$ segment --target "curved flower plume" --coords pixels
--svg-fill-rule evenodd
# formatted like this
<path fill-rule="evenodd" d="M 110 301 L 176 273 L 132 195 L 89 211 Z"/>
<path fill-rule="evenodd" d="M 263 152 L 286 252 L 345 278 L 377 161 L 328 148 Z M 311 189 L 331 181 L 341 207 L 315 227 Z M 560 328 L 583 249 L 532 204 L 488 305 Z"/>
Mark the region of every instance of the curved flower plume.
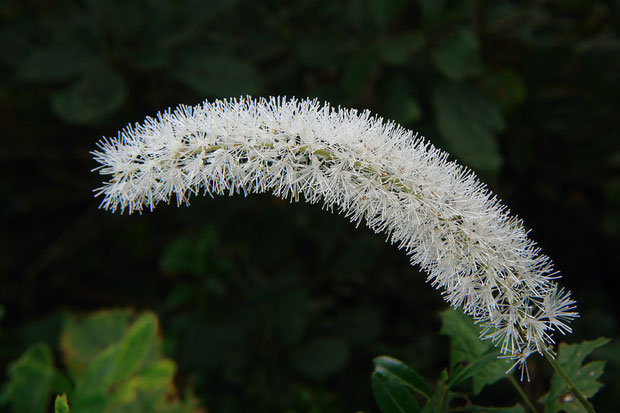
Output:
<path fill-rule="evenodd" d="M 412 265 L 417 264 L 428 273 L 428 279 L 453 307 L 460 307 L 483 327 L 481 337 L 490 340 L 500 347 L 502 353 L 521 364 L 532 352 L 541 352 L 552 342 L 552 331 L 570 332 L 569 322 L 577 316 L 569 293 L 558 287 L 552 263 L 528 237 L 521 221 L 514 217 L 469 170 L 447 159 L 448 155 L 411 132 L 368 113 L 320 105 L 317 101 L 277 98 L 255 100 L 244 98 L 203 103 L 194 107 L 182 106 L 125 129 L 115 138 L 103 138 L 93 154 L 100 173 L 110 177 L 95 194 L 103 197 L 101 208 L 132 212 L 151 209 L 160 201 L 169 201 L 174 193 L 177 204 L 187 203 L 191 194 L 225 195 L 270 192 L 280 197 L 298 201 L 300 197 L 311 203 L 322 202 L 327 209 L 336 208 L 357 224 L 364 222 L 376 232 L 385 232 L 390 240 L 410 255 Z"/>

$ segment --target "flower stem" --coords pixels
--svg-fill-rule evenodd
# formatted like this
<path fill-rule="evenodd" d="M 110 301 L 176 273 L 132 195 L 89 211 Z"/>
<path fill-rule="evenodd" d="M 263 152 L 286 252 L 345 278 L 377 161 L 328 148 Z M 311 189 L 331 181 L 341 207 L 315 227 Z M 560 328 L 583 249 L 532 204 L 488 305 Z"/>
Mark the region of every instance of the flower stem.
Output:
<path fill-rule="evenodd" d="M 401 180 L 393 176 L 387 172 L 383 172 L 371 167 L 365 165 L 359 161 L 355 161 L 352 166 L 362 171 L 380 176 L 381 182 L 384 184 L 390 184 L 395 188 L 402 192 L 415 196 L 417 199 L 422 200 L 422 196 L 409 187 Z M 327 160 L 338 160 L 338 156 L 334 152 L 324 149 L 318 149 L 312 150 L 306 145 L 297 148 L 296 152 L 304 152 L 322 157 Z M 221 144 L 214 144 L 216 145 L 207 146 L 187 152 L 188 155 L 196 155 L 202 153 L 210 153 L 220 149 L 226 149 L 227 147 Z M 273 147 L 273 144 L 260 144 L 255 147 Z"/>
<path fill-rule="evenodd" d="M 525 392 L 519 384 L 512 374 L 508 374 L 507 377 L 510 382 L 519 394 L 523 400 L 528 409 L 533 413 L 537 413 L 537 409 L 534 406 Z"/>
<path fill-rule="evenodd" d="M 566 373 L 557 360 L 553 356 L 551 348 L 543 348 L 543 354 L 555 371 L 561 378 L 564 382 L 568 389 L 576 398 L 586 410 L 587 412 L 592 413 L 596 413 L 593 406 L 576 386 L 572 380 Z"/>

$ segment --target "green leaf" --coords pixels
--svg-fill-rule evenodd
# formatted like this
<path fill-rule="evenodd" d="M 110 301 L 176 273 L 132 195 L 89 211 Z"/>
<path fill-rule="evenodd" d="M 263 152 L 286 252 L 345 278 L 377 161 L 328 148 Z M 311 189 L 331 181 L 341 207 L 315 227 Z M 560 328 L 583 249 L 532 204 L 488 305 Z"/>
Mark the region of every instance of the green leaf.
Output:
<path fill-rule="evenodd" d="M 524 413 L 527 411 L 520 405 L 518 404 L 513 406 L 507 407 L 498 407 L 480 406 L 472 405 L 468 407 L 467 412 L 486 413 Z"/>
<path fill-rule="evenodd" d="M 68 413 L 70 412 L 67 400 L 67 398 L 66 394 L 61 394 L 63 395 L 58 395 L 55 400 L 54 409 L 54 413 Z"/>
<path fill-rule="evenodd" d="M 433 22 L 438 21 L 444 9 L 446 4 L 446 0 L 418 0 L 419 5 L 425 20 L 429 22 Z"/>
<path fill-rule="evenodd" d="M 251 64 L 231 55 L 225 54 L 216 55 L 207 53 L 203 50 L 188 49 L 180 54 L 174 75 L 177 79 L 200 94 L 215 97 L 224 97 L 254 94 L 260 90 L 259 77 L 255 69 Z"/>
<path fill-rule="evenodd" d="M 576 344 L 572 344 L 560 343 L 557 360 L 566 373 L 573 381 L 578 389 L 583 393 L 586 398 L 590 398 L 594 396 L 603 385 L 597 380 L 603 373 L 605 365 L 604 361 L 595 361 L 583 365 L 585 358 L 593 351 L 598 348 L 607 344 L 610 340 L 606 338 L 601 338 L 591 341 L 586 341 Z M 562 411 L 569 413 L 581 413 L 586 411 L 570 392 L 559 375 L 555 372 L 551 381 L 551 387 L 548 393 L 542 396 L 539 401 L 544 404 L 546 413 L 554 413 Z"/>
<path fill-rule="evenodd" d="M 152 43 L 152 38 L 145 42 L 146 44 L 136 50 L 132 50 L 129 56 L 135 67 L 141 70 L 150 71 L 166 68 L 166 66 L 171 64 L 171 58 L 169 52 L 162 43 Z"/>
<path fill-rule="evenodd" d="M 505 69 L 489 75 L 483 78 L 484 89 L 501 105 L 504 110 L 510 110 L 524 102 L 527 96 L 527 91 L 523 78 L 514 70 Z"/>
<path fill-rule="evenodd" d="M 150 349 L 156 344 L 157 319 L 153 313 L 145 313 L 130 327 L 120 344 L 117 362 L 117 368 L 115 376 L 115 381 L 120 381 L 132 375 L 139 369 L 146 358 Z"/>
<path fill-rule="evenodd" d="M 95 52 L 90 49 L 89 45 L 84 42 L 84 33 L 78 32 L 74 30 L 66 30 L 68 31 L 55 33 L 52 37 L 50 44 L 45 47 L 29 49 L 27 54 L 19 61 L 17 69 L 17 76 L 21 79 L 29 81 L 44 82 L 60 81 L 72 79 L 90 66 L 96 58 Z"/>
<path fill-rule="evenodd" d="M 471 377 L 472 377 L 480 373 L 491 364 L 497 361 L 499 353 L 496 349 L 490 349 L 486 354 L 464 367 L 454 371 L 447 384 L 449 388 L 460 383 Z M 479 391 L 475 391 L 477 394 Z M 501 378 L 506 374 L 504 373 L 502 377 Z"/>
<path fill-rule="evenodd" d="M 436 385 L 434 390 L 430 401 L 426 403 L 423 409 L 423 413 L 435 413 L 440 410 L 437 408 L 441 405 L 445 406 L 449 406 L 451 401 L 455 394 L 447 389 L 447 383 L 449 379 L 449 375 L 447 369 L 443 369 L 440 374 L 439 380 Z"/>
<path fill-rule="evenodd" d="M 272 331 L 283 344 L 290 345 L 301 342 L 309 321 L 308 302 L 307 292 L 290 277 L 277 276 L 273 278 L 273 283 L 266 283 L 260 288 L 256 289 L 257 310 L 261 313 L 261 319 L 260 324 Z M 344 339 L 344 334 L 339 334 Z"/>
<path fill-rule="evenodd" d="M 293 354 L 293 363 L 296 368 L 307 377 L 319 379 L 324 378 L 341 369 L 347 363 L 349 356 L 349 347 L 346 342 L 339 338 L 317 338 L 304 345 Z"/>
<path fill-rule="evenodd" d="M 442 74 L 451 79 L 456 80 L 461 80 L 479 74 L 481 71 L 482 65 L 480 61 L 478 41 L 472 32 L 466 29 L 458 29 L 440 41 L 433 50 L 432 55 L 433 60 L 436 67 Z"/>
<path fill-rule="evenodd" d="M 406 125 L 418 121 L 422 115 L 422 111 L 419 102 L 412 96 L 412 92 L 407 77 L 401 74 L 396 74 L 386 81 L 383 85 L 380 99 L 382 111 L 386 118 L 393 120 L 403 125 Z"/>
<path fill-rule="evenodd" d="M 374 359 L 375 370 L 391 377 L 402 384 L 423 395 L 429 399 L 432 397 L 432 391 L 427 383 L 419 374 L 399 360 L 386 356 L 381 356 Z"/>
<path fill-rule="evenodd" d="M 11 391 L 10 382 L 4 382 L 0 387 L 0 407 L 9 403 L 11 399 Z"/>
<path fill-rule="evenodd" d="M 397 36 L 387 38 L 380 42 L 379 53 L 383 61 L 389 64 L 396 65 L 401 65 L 405 63 L 409 57 L 421 49 L 425 45 L 426 39 L 424 33 L 416 31 L 406 32 Z"/>
<path fill-rule="evenodd" d="M 163 271 L 173 273 L 188 273 L 197 276 L 203 276 L 209 268 L 210 264 L 213 264 L 215 254 L 218 243 L 218 234 L 214 228 L 208 227 L 201 235 L 198 239 L 187 237 L 182 237 L 177 239 L 168 245 L 164 253 L 160 262 L 160 267 Z"/>
<path fill-rule="evenodd" d="M 10 364 L 8 368 L 9 384 L 9 397 L 14 413 L 31 413 L 46 412 L 56 373 L 53 364 L 53 359 L 51 350 L 47 344 L 40 343 L 32 346 L 17 360 Z"/>
<path fill-rule="evenodd" d="M 74 317 L 68 317 L 60 337 L 60 347 L 64 357 L 64 361 L 67 366 L 71 376 L 75 379 L 80 375 L 90 361 L 98 354 L 109 346 L 121 340 L 129 325 L 130 315 L 127 310 L 102 310 L 91 314 L 87 317 L 79 319 Z"/>
<path fill-rule="evenodd" d="M 385 371 L 380 370 L 372 373 L 371 377 L 372 391 L 376 401 L 382 413 L 413 413 L 420 412 L 420 408 L 417 402 L 404 384 Z"/>
<path fill-rule="evenodd" d="M 298 58 L 304 65 L 314 68 L 327 68 L 334 64 L 333 60 L 337 52 L 330 38 L 325 36 L 323 32 L 320 32 L 315 34 L 306 34 L 298 39 L 295 43 L 295 46 Z"/>
<path fill-rule="evenodd" d="M 450 351 L 450 363 L 452 367 L 461 362 L 469 362 L 480 357 L 489 347 L 489 343 L 481 341 L 479 337 L 480 332 L 478 327 L 474 323 L 472 318 L 466 315 L 461 310 L 449 308 L 441 313 L 442 323 L 440 334 L 445 335 L 449 337 L 451 346 Z"/>
<path fill-rule="evenodd" d="M 109 405 L 119 405 L 126 406 L 135 403 L 140 404 L 143 399 L 139 394 L 148 394 L 152 397 L 157 394 L 165 394 L 173 387 L 173 376 L 177 366 L 170 360 L 164 359 L 152 364 L 140 373 L 114 386 L 112 391 L 107 392 L 106 399 Z"/>
<path fill-rule="evenodd" d="M 356 100 L 365 91 L 369 84 L 370 79 L 378 67 L 378 61 L 377 52 L 373 47 L 365 49 L 350 59 L 345 67 L 342 77 L 342 86 L 350 100 Z"/>
<path fill-rule="evenodd" d="M 84 371 L 76 383 L 76 392 L 87 395 L 100 393 L 103 394 L 106 390 L 114 381 L 120 347 L 118 343 L 110 346 L 95 356 L 93 360 L 89 362 Z"/>
<path fill-rule="evenodd" d="M 393 0 L 389 1 L 381 0 L 368 0 L 369 10 L 369 14 L 376 24 L 379 29 L 384 30 L 390 27 L 390 23 L 396 18 L 406 2 L 406 0 Z"/>
<path fill-rule="evenodd" d="M 176 396 L 173 382 L 176 366 L 173 361 L 162 357 L 159 348 L 161 339 L 157 336 L 158 323 L 154 314 L 144 313 L 128 326 L 129 314 L 125 311 L 103 311 L 82 319 L 69 319 L 61 340 L 63 350 L 75 353 L 66 359 L 76 361 L 76 354 L 79 354 L 79 365 L 86 364 L 82 369 L 76 368 L 75 376 L 76 388 L 71 394 L 71 410 L 80 413 L 101 413 L 105 411 L 146 413 L 155 411 L 168 412 L 188 412 L 193 410 L 184 410 Z M 74 348 L 82 344 L 84 348 L 84 354 Z M 187 405 L 187 409 L 196 404 L 192 402 Z"/>
<path fill-rule="evenodd" d="M 86 395 L 77 393 L 71 398 L 71 406 L 74 413 L 103 413 L 106 407 L 107 403 L 106 404 L 107 396 L 104 394 L 90 394 Z"/>
<path fill-rule="evenodd" d="M 164 389 L 171 384 L 176 370 L 176 365 L 172 360 L 166 359 L 162 359 L 150 365 L 133 378 L 137 381 L 138 387 L 145 389 Z"/>
<path fill-rule="evenodd" d="M 496 104 L 476 89 L 468 85 L 462 84 L 444 84 L 438 86 L 433 92 L 432 101 L 439 130 L 447 145 L 447 149 L 462 162 L 477 170 L 483 171 L 496 172 L 502 164 L 502 158 L 497 140 L 493 136 L 504 129 L 504 119 Z"/>
<path fill-rule="evenodd" d="M 103 62 L 90 65 L 81 78 L 67 88 L 53 94 L 51 98 L 51 104 L 54 111 L 60 118 L 69 123 L 80 124 L 86 124 L 95 122 L 116 110 L 124 101 L 126 92 L 125 82 L 121 76 Z"/>
<path fill-rule="evenodd" d="M 105 28 L 106 35 L 118 41 L 121 39 L 133 39 L 139 35 L 141 27 L 150 21 L 145 14 L 146 4 L 141 4 L 137 2 L 129 2 L 121 0 L 109 0 L 103 1 L 91 0 L 83 1 L 88 11 L 88 17 L 90 22 L 98 27 Z"/>
<path fill-rule="evenodd" d="M 454 371 L 449 383 L 454 385 L 472 376 L 474 383 L 473 390 L 477 395 L 486 386 L 506 377 L 506 371 L 511 367 L 511 361 L 504 359 L 498 359 L 499 352 L 488 342 L 480 340 L 480 330 L 474 323 L 472 318 L 457 310 L 449 309 L 441 313 L 442 321 L 441 334 L 449 336 L 451 345 L 450 356 L 451 365 Z M 466 367 L 458 372 L 456 368 L 459 363 L 469 363 Z"/>

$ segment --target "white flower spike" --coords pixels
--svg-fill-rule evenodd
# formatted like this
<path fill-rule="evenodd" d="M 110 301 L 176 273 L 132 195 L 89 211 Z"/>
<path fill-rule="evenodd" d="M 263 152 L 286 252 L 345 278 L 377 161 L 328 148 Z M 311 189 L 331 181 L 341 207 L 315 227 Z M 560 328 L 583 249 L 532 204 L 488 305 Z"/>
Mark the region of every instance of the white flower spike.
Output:
<path fill-rule="evenodd" d="M 391 241 L 407 251 L 413 264 L 417 264 L 428 273 L 428 279 L 454 307 L 460 307 L 483 326 L 482 338 L 489 339 L 500 347 L 502 353 L 523 364 L 529 354 L 541 351 L 553 342 L 552 331 L 570 332 L 569 322 L 578 315 L 569 293 L 558 287 L 552 263 L 528 237 L 520 220 L 510 216 L 509 212 L 469 170 L 447 159 L 448 155 L 411 132 L 368 113 L 322 105 L 317 101 L 280 98 L 260 99 L 242 98 L 209 102 L 194 107 L 182 106 L 146 120 L 142 125 L 129 126 L 115 138 L 103 138 L 94 154 L 100 174 L 111 177 L 95 194 L 103 197 L 100 207 L 113 211 L 141 212 L 144 207 L 150 210 L 160 201 L 168 202 L 174 193 L 177 204 L 187 203 L 190 195 L 201 192 L 212 196 L 269 192 L 280 197 L 298 201 L 300 196 L 310 203 L 322 202 L 327 209 L 335 207 L 356 223 L 364 222 L 375 231 L 386 233 Z"/>

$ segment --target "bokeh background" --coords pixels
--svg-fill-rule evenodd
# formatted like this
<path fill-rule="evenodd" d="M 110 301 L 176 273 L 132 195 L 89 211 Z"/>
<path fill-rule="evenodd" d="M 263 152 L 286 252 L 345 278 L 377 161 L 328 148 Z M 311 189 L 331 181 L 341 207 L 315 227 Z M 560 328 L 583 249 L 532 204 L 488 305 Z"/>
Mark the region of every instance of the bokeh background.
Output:
<path fill-rule="evenodd" d="M 402 252 L 384 242 L 384 237 L 313 206 L 285 202 L 268 195 L 192 200 L 191 207 L 160 206 L 152 213 L 124 217 L 101 211 L 91 191 L 101 183 L 90 154 L 97 140 L 169 107 L 227 97 L 280 95 L 315 98 L 348 107 L 369 110 L 419 132 L 458 161 L 472 168 L 531 229 L 531 235 L 554 260 L 579 305 L 580 316 L 567 343 L 604 336 L 615 339 L 595 355 L 608 361 L 604 390 L 593 401 L 604 412 L 618 407 L 620 356 L 618 298 L 620 270 L 620 0 L 539 0 L 294 0 L 128 0 L 0 1 L 0 155 L 2 170 L 0 177 L 0 383 L 7 379 L 7 366 L 34 342 L 47 342 L 54 351 L 56 365 L 64 368 L 58 339 L 69 317 L 116 308 L 154 311 L 160 319 L 164 353 L 178 364 L 175 385 L 181 393 L 188 388 L 212 412 L 374 412 L 369 379 L 373 357 L 384 353 L 402 359 L 432 381 L 448 363 L 448 340 L 439 334 L 441 312 L 447 305 Z M 534 398 L 545 392 L 549 367 L 536 360 L 530 365 L 533 381 L 524 387 Z M 510 388 L 480 394 L 484 401 L 517 400 Z"/>

